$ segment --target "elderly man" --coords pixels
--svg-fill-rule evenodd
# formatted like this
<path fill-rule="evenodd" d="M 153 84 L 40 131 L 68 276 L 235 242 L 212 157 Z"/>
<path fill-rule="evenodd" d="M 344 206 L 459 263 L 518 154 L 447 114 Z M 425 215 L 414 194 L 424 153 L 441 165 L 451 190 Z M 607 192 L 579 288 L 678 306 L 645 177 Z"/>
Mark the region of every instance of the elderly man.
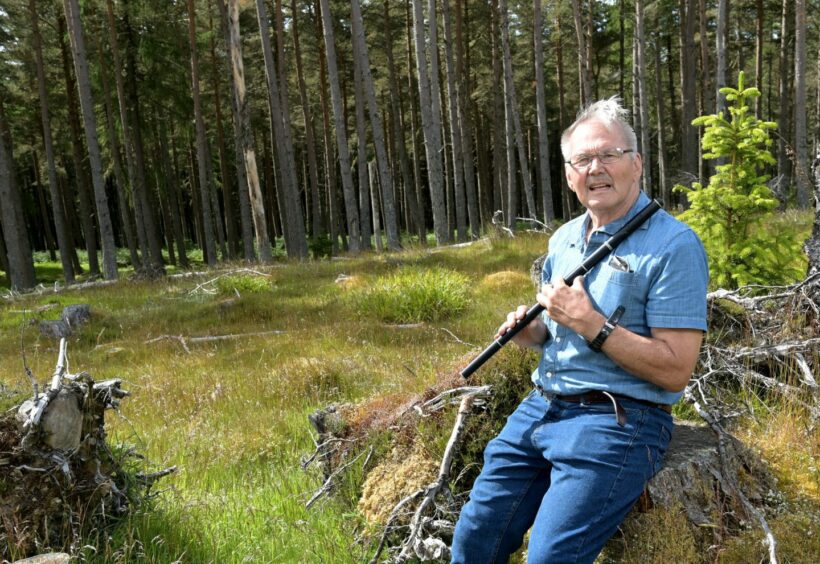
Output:
<path fill-rule="evenodd" d="M 617 98 L 599 101 L 583 110 L 561 138 L 567 182 L 587 212 L 564 225 L 552 236 L 537 299 L 546 311 L 512 339 L 520 346 L 538 349 L 543 354 L 532 378 L 535 388 L 511 415 L 501 433 L 486 446 L 483 468 L 457 523 L 452 548 L 453 563 L 506 562 L 531 528 L 527 553 L 529 563 L 592 563 L 642 492 L 647 481 L 659 470 L 672 432 L 671 406 L 679 399 L 693 371 L 706 325 L 707 260 L 702 244 L 693 231 L 661 209 L 620 244 L 611 255 L 568 287 L 563 278 L 650 201 L 639 187 L 642 165 L 635 134 Z M 524 305 L 510 313 L 497 332 L 501 336 L 526 314 Z"/>

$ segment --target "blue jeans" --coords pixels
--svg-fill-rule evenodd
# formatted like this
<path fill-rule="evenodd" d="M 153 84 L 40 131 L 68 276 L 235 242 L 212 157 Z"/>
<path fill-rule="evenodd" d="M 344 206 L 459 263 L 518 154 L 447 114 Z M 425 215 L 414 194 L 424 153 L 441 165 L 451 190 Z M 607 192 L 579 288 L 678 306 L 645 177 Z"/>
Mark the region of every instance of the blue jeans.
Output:
<path fill-rule="evenodd" d="M 660 409 L 629 400 L 618 400 L 627 413 L 627 424 L 622 427 L 617 424 L 613 405 L 606 403 L 582 404 L 546 399 L 534 390 L 508 419 L 501 433 L 487 445 L 484 454 L 484 465 L 456 525 L 452 547 L 452 563 L 507 562 L 511 554 L 521 546 L 525 533 L 531 528 L 528 550 L 528 563 L 592 563 L 642 492 L 647 481 L 659 470 L 671 436 L 672 416 Z"/>

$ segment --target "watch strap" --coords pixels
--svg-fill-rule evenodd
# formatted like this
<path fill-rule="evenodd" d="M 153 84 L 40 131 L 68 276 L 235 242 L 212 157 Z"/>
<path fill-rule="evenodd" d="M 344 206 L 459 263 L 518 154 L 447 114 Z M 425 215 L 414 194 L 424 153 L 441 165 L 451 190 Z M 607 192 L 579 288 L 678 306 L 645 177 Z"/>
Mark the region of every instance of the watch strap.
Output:
<path fill-rule="evenodd" d="M 596 352 L 601 352 L 601 347 L 605 341 L 614 330 L 625 310 L 624 306 L 620 304 L 615 310 L 607 319 L 599 332 L 593 340 L 589 342 L 589 348 Z"/>

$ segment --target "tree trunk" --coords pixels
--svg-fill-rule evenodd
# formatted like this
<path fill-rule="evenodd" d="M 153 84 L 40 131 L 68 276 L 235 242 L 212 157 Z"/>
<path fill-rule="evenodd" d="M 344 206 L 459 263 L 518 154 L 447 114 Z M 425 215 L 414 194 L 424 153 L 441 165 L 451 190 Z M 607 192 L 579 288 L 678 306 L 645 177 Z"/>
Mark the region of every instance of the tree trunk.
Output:
<path fill-rule="evenodd" d="M 725 96 L 720 92 L 720 88 L 727 86 L 726 79 L 726 39 L 728 20 L 727 14 L 728 6 L 728 0 L 718 0 L 718 15 L 716 25 L 716 59 L 715 82 L 715 113 L 725 112 L 726 108 L 726 101 Z"/>
<path fill-rule="evenodd" d="M 104 105 L 106 121 L 106 130 L 110 147 L 110 156 L 113 166 L 117 192 L 118 208 L 123 230 L 130 255 L 131 263 L 136 271 L 140 270 L 141 262 L 137 249 L 137 244 L 130 207 L 128 203 L 127 182 L 121 165 L 119 143 L 116 132 L 113 111 L 111 107 L 111 95 L 106 63 L 103 52 L 98 39 L 101 34 L 95 34 L 100 68 L 99 73 L 103 89 Z"/>
<path fill-rule="evenodd" d="M 356 167 L 358 179 L 358 199 L 362 249 L 370 249 L 374 222 L 378 219 L 371 217 L 372 204 L 370 190 L 376 188 L 375 184 L 371 185 L 369 174 L 367 154 L 366 112 L 361 71 L 361 64 L 359 60 L 359 47 L 358 43 L 354 38 L 352 48 L 354 67 L 354 102 L 357 143 L 357 160 Z"/>
<path fill-rule="evenodd" d="M 661 50 L 660 26 L 658 21 L 659 17 L 656 11 L 655 22 L 655 40 L 654 45 L 655 89 L 656 112 L 658 127 L 658 179 L 661 197 L 666 205 L 671 207 L 672 203 L 670 188 L 667 181 L 667 162 L 666 145 L 664 135 L 664 127 L 666 123 L 666 113 L 663 93 L 662 74 Z"/>
<path fill-rule="evenodd" d="M 218 59 L 216 53 L 216 37 L 211 10 L 212 5 L 210 1 L 208 11 L 210 32 L 211 78 L 216 127 L 217 143 L 220 165 L 220 173 L 223 197 L 225 228 L 227 243 L 228 258 L 236 259 L 240 251 L 239 237 L 234 206 L 233 178 L 229 171 L 229 166 L 226 147 L 221 104 L 220 82 L 218 76 Z"/>
<path fill-rule="evenodd" d="M 517 99 L 513 76 L 511 52 L 509 37 L 509 28 L 507 4 L 506 0 L 501 0 L 499 7 L 501 18 L 500 23 L 503 54 L 504 78 L 504 88 L 507 107 L 507 120 L 511 122 L 513 138 L 518 153 L 519 169 L 527 207 L 527 217 L 533 218 L 537 216 L 535 201 L 532 188 L 530 172 L 517 105 Z M 508 163 L 511 178 L 515 179 L 514 166 L 510 167 Z M 508 180 L 510 187 L 516 180 Z"/>
<path fill-rule="evenodd" d="M 3 237 L 7 259 L 7 272 L 11 290 L 26 290 L 32 288 L 36 285 L 36 280 L 30 243 L 28 237 L 21 197 L 16 180 L 16 176 L 11 145 L 7 145 L 9 137 L 2 97 L 0 99 L 0 203 L 0 217 Z"/>
<path fill-rule="evenodd" d="M 808 115 L 806 103 L 806 70 L 807 66 L 806 49 L 806 0 L 795 0 L 795 60 L 794 69 L 794 137 L 796 198 L 798 207 L 804 209 L 808 208 L 811 191 L 811 173 L 808 155 L 807 138 L 807 125 Z"/>
<path fill-rule="evenodd" d="M 473 130 L 470 107 L 470 94 L 471 90 L 468 67 L 465 63 L 463 35 L 462 30 L 462 7 L 461 0 L 457 0 L 455 4 L 456 11 L 455 24 L 456 72 L 457 106 L 460 129 L 459 133 L 462 141 L 465 188 L 468 212 L 468 218 L 472 237 L 477 238 L 481 231 L 481 217 L 480 217 L 474 158 Z"/>
<path fill-rule="evenodd" d="M 368 190 L 371 199 L 372 219 L 372 225 L 374 236 L 376 250 L 380 253 L 383 249 L 379 216 L 380 207 L 379 202 L 379 191 L 376 187 L 378 180 L 376 163 L 371 162 L 365 167 L 368 171 L 370 189 Z"/>
<path fill-rule="evenodd" d="M 497 86 L 505 84 L 502 66 L 502 54 L 499 46 L 501 34 L 499 20 L 498 0 L 491 0 L 491 53 L 493 82 L 496 86 L 493 90 L 492 123 L 493 164 L 494 182 L 492 194 L 492 211 L 501 210 L 505 218 L 509 217 L 507 190 L 507 179 L 509 174 L 515 174 L 509 171 L 506 158 L 505 124 L 505 116 L 506 106 L 503 88 Z"/>
<path fill-rule="evenodd" d="M 72 284 L 76 278 L 71 260 L 72 250 L 57 177 L 55 157 L 50 119 L 50 112 L 42 49 L 42 43 L 39 28 L 39 18 L 36 0 L 29 0 L 29 11 L 32 28 L 32 37 L 36 66 L 43 138 L 46 158 L 50 193 L 58 246 L 59 248 L 64 280 L 68 284 Z"/>
<path fill-rule="evenodd" d="M 123 67 L 120 57 L 112 0 L 107 0 L 106 4 L 110 46 L 114 65 L 113 70 L 117 92 L 119 111 L 125 149 L 127 175 L 130 181 L 135 215 L 137 240 L 142 253 L 142 266 L 159 272 L 163 270 L 161 248 L 157 240 L 153 213 L 149 203 L 147 189 L 145 184 L 144 161 L 142 157 L 141 138 L 139 131 L 139 121 L 132 127 L 127 104 L 125 85 L 123 79 Z M 137 95 L 135 84 L 133 57 L 129 49 L 128 63 L 130 78 L 129 85 L 132 103 L 137 103 Z M 125 15 L 129 36 L 131 32 L 127 9 L 125 4 Z"/>
<path fill-rule="evenodd" d="M 539 164 L 544 223 L 548 225 L 555 220 L 551 182 L 551 174 L 549 154 L 548 128 L 546 112 L 546 96 L 544 88 L 543 63 L 543 28 L 541 0 L 534 0 L 534 48 L 538 139 L 538 160 Z"/>
<path fill-rule="evenodd" d="M 328 76 L 330 86 L 335 126 L 340 169 L 341 169 L 344 203 L 347 220 L 350 252 L 356 253 L 360 250 L 361 236 L 359 225 L 359 217 L 352 177 L 345 125 L 343 102 L 338 73 L 332 18 L 328 0 L 320 0 Z"/>
<path fill-rule="evenodd" d="M 637 57 L 637 76 L 639 107 L 641 127 L 641 153 L 643 164 L 643 173 L 642 177 L 643 191 L 651 197 L 655 196 L 655 188 L 652 181 L 652 153 L 650 141 L 649 100 L 648 89 L 646 83 L 646 62 L 645 49 L 646 45 L 644 33 L 644 5 L 643 0 L 635 0 L 636 19 L 635 24 L 635 41 Z"/>
<path fill-rule="evenodd" d="M 696 98 L 696 73 L 695 60 L 690 54 L 694 52 L 694 42 L 696 7 L 695 0 L 680 0 L 681 20 L 681 94 L 682 100 L 681 123 L 681 165 L 682 173 L 688 177 L 685 181 L 687 182 L 691 179 L 698 180 L 699 170 L 699 146 L 697 129 L 691 124 L 697 115 Z"/>
<path fill-rule="evenodd" d="M 216 0 L 220 16 L 220 25 L 224 40 L 228 51 L 226 69 L 231 90 L 231 107 L 233 130 L 233 142 L 235 158 L 235 166 L 237 182 L 237 191 L 239 202 L 239 213 L 243 254 L 245 262 L 251 262 L 255 260 L 256 254 L 254 247 L 254 226 L 250 200 L 250 190 L 246 169 L 244 153 L 242 126 L 240 112 L 238 105 L 238 94 L 233 72 L 232 54 L 230 53 L 231 39 L 229 28 L 229 20 L 225 0 Z"/>
<path fill-rule="evenodd" d="M 419 128 L 419 114 L 417 106 L 417 99 L 413 92 L 420 92 L 421 87 L 416 79 L 414 83 L 414 70 L 419 68 L 414 62 L 414 35 L 413 18 L 411 14 L 411 1 L 407 0 L 405 4 L 405 14 L 407 65 L 407 71 L 410 112 L 410 126 L 413 157 L 414 186 L 418 205 L 420 221 L 418 228 L 419 240 L 422 245 L 426 245 L 427 229 L 427 215 L 425 211 L 426 200 L 424 196 L 425 192 L 422 188 L 421 159 L 421 151 L 419 147 L 420 131 L 423 135 L 423 127 Z"/>
<path fill-rule="evenodd" d="M 161 155 L 161 167 L 166 180 L 167 197 L 170 216 L 173 239 L 176 245 L 180 266 L 184 268 L 189 268 L 189 262 L 187 257 L 183 229 L 183 222 L 184 218 L 179 200 L 178 176 L 171 164 L 165 123 L 171 120 L 158 115 L 158 126 L 159 148 Z"/>
<path fill-rule="evenodd" d="M 298 27 L 298 13 L 296 0 L 292 0 L 291 4 L 292 28 L 295 63 L 303 118 L 305 123 L 306 145 L 309 184 L 311 199 L 311 208 L 310 221 L 312 238 L 316 241 L 320 237 L 327 233 L 327 227 L 323 217 L 319 187 L 319 170 L 317 156 L 313 117 L 308 98 L 303 69 Z"/>
<path fill-rule="evenodd" d="M 715 100 L 713 97 L 718 89 L 724 85 L 715 83 L 714 90 L 711 84 L 711 65 L 710 56 L 711 50 L 709 45 L 707 28 L 708 24 L 707 0 L 699 0 L 699 37 L 701 75 L 701 90 L 702 102 L 701 113 L 706 114 L 713 113 L 713 108 L 715 108 Z M 725 53 L 722 54 L 718 52 L 715 57 L 725 57 Z"/>
<path fill-rule="evenodd" d="M 789 60 L 789 43 L 792 37 L 791 28 L 791 13 L 790 6 L 794 3 L 789 0 L 783 0 L 781 17 L 779 65 L 779 101 L 777 171 L 781 178 L 780 185 L 784 194 L 788 194 L 791 184 L 791 161 L 788 154 L 791 125 L 791 103 L 790 92 L 791 80 Z"/>
<path fill-rule="evenodd" d="M 214 235 L 214 228 L 210 200 L 211 187 L 209 183 L 210 176 L 207 170 L 209 164 L 207 160 L 206 145 L 207 141 L 201 101 L 199 81 L 199 70 L 196 39 L 196 16 L 193 0 L 187 0 L 188 22 L 188 33 L 191 63 L 192 94 L 194 103 L 194 114 L 196 133 L 196 144 L 200 189 L 200 200 L 203 235 L 203 254 L 207 264 L 213 267 L 216 263 L 216 245 Z"/>
<path fill-rule="evenodd" d="M 71 69 L 70 55 L 65 40 L 67 34 L 65 13 L 62 18 L 58 16 L 58 27 L 61 51 L 62 69 L 66 87 L 66 92 L 69 128 L 71 138 L 72 160 L 77 200 L 79 207 L 80 215 L 79 222 L 74 224 L 81 226 L 79 241 L 83 242 L 86 248 L 90 275 L 94 277 L 100 276 L 95 227 L 93 219 L 93 212 L 90 201 L 88 187 L 89 183 L 84 165 L 83 152 L 83 145 L 80 121 L 77 111 L 79 104 L 77 97 L 78 93 L 75 79 Z M 73 196 L 66 201 L 73 213 L 76 207 Z"/>
<path fill-rule="evenodd" d="M 31 148 L 32 162 L 32 167 L 34 172 L 35 178 L 36 193 L 40 211 L 41 226 L 44 232 L 46 246 L 49 252 L 49 257 L 52 262 L 56 262 L 57 258 L 56 252 L 57 245 L 51 225 L 51 220 L 48 211 L 48 207 L 42 183 L 42 178 L 36 145 L 32 142 Z"/>
<path fill-rule="evenodd" d="M 414 230 L 421 239 L 424 235 L 424 222 L 419 209 L 418 198 L 407 152 L 405 137 L 405 125 L 401 111 L 402 93 L 395 67 L 393 55 L 393 42 L 389 12 L 389 0 L 384 0 L 384 16 L 385 49 L 390 90 L 392 94 L 388 96 L 390 104 L 391 127 L 398 160 L 401 172 L 406 204 L 406 208 L 409 212 L 408 232 Z M 412 98 L 412 89 L 409 94 Z"/>
<path fill-rule="evenodd" d="M 453 181 L 457 239 L 460 243 L 467 240 L 467 210 L 463 175 L 464 169 L 464 161 L 461 131 L 460 114 L 458 110 L 459 92 L 457 75 L 453 52 L 453 37 L 449 6 L 449 2 L 445 0 L 442 4 L 442 10 L 445 47 L 445 63 L 447 82 L 447 93 L 453 168 Z"/>
<path fill-rule="evenodd" d="M 266 220 L 262 194 L 257 166 L 250 120 L 250 111 L 246 94 L 241 39 L 239 24 L 239 11 L 238 0 L 228 0 L 228 14 L 229 48 L 236 106 L 238 127 L 248 185 L 250 206 L 261 260 L 266 263 L 272 261 L 271 248 Z"/>
<path fill-rule="evenodd" d="M 275 0 L 277 31 L 277 49 L 279 65 L 278 83 L 279 81 L 280 110 L 277 121 L 281 120 L 282 148 L 280 155 L 280 167 L 286 171 L 290 185 L 283 181 L 284 186 L 280 198 L 287 217 L 283 217 L 285 246 L 289 257 L 304 259 L 308 256 L 308 251 L 303 212 L 299 192 L 299 183 L 295 163 L 294 149 L 289 107 L 289 94 L 287 82 L 286 64 L 284 58 L 284 29 L 281 0 Z M 270 42 L 267 26 L 268 19 L 265 13 L 264 0 L 257 0 L 257 12 L 262 32 L 263 52 L 265 51 L 265 44 Z M 271 60 L 269 64 L 266 60 L 266 70 L 271 74 L 268 78 L 269 85 L 277 79 Z"/>
<path fill-rule="evenodd" d="M 118 278 L 116 256 L 116 249 L 102 170 L 102 163 L 96 125 L 87 60 L 78 0 L 64 0 L 64 5 L 73 55 L 78 88 L 91 170 L 96 212 L 103 257 L 103 277 L 108 280 L 113 280 Z"/>
<path fill-rule="evenodd" d="M 759 90 L 763 91 L 763 77 L 764 39 L 764 23 L 765 13 L 763 0 L 755 0 L 756 16 L 756 23 L 755 42 L 756 46 L 755 69 L 755 85 Z M 762 120 L 762 106 L 763 96 L 755 98 L 755 117 Z"/>
<path fill-rule="evenodd" d="M 563 133 L 565 126 L 566 107 L 564 94 L 565 88 L 563 56 L 563 42 L 561 22 L 560 16 L 561 0 L 559 0 L 556 15 L 554 19 L 555 25 L 555 35 L 556 70 L 558 85 L 558 91 L 559 113 L 558 117 L 559 125 L 559 131 Z M 561 187 L 563 216 L 565 220 L 571 218 L 574 207 L 575 200 L 573 195 L 566 182 L 562 180 Z M 563 171 L 563 164 L 561 168 Z"/>
<path fill-rule="evenodd" d="M 362 86 L 368 108 L 379 175 L 379 183 L 381 190 L 381 199 L 384 209 L 384 225 L 387 238 L 387 245 L 389 250 L 398 250 L 400 246 L 392 175 L 386 151 L 386 146 L 380 113 L 376 103 L 375 92 L 364 34 L 364 27 L 359 4 L 359 0 L 351 0 L 353 39 L 357 46 L 357 52 L 361 76 Z"/>
<path fill-rule="evenodd" d="M 438 87 L 438 69 L 436 52 L 437 46 L 433 37 L 427 43 L 425 39 L 423 9 L 421 0 L 413 0 L 413 24 L 417 75 L 419 91 L 420 109 L 427 163 L 427 169 L 435 236 L 438 244 L 448 243 L 452 237 L 448 231 L 442 156 L 441 124 L 440 119 L 440 100 L 437 105 L 434 100 L 439 100 Z M 433 9 L 429 15 L 430 21 L 430 32 L 435 30 L 435 0 L 430 0 Z M 428 53 L 430 57 L 431 68 L 428 73 Z"/>
<path fill-rule="evenodd" d="M 592 76 L 587 57 L 588 48 L 587 43 L 589 38 L 586 37 L 584 26 L 581 13 L 580 0 L 571 0 L 574 21 L 578 48 L 578 70 L 580 90 L 580 96 L 581 106 L 583 107 L 591 103 L 593 99 Z"/>

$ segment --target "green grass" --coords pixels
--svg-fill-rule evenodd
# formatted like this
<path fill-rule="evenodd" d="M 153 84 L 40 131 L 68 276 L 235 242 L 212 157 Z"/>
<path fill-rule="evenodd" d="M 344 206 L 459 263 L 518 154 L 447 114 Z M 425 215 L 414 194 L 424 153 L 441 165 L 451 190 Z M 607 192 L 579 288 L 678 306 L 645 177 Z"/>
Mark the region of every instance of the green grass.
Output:
<path fill-rule="evenodd" d="M 56 343 L 40 336 L 30 321 L 57 318 L 65 304 L 90 303 L 93 318 L 69 343 L 69 371 L 88 371 L 96 381 L 118 376 L 132 395 L 122 401 L 120 414 L 108 413 L 111 442 L 134 445 L 146 458 L 147 471 L 177 465 L 180 471 L 156 484 L 161 495 L 113 529 L 87 540 L 97 550 L 84 555 L 96 562 L 360 562 L 368 559 L 373 547 L 354 541 L 364 526 L 356 508 L 362 473 L 355 464 L 337 496 L 321 500 L 310 511 L 303 506 L 323 481 L 316 469 L 301 470 L 299 460 L 315 448 L 306 415 L 331 403 L 354 403 L 377 397 L 420 392 L 443 374 L 452 374 L 489 342 L 505 314 L 519 304 L 531 304 L 535 298 L 528 267 L 546 248 L 546 234 L 522 234 L 513 239 L 489 238 L 460 249 L 411 248 L 392 255 L 368 253 L 333 261 L 282 262 L 253 268 L 262 274 L 214 270 L 198 277 L 149 281 L 123 278 L 116 285 L 55 293 L 49 289 L 0 303 L 0 391 L 28 392 L 21 351 L 21 337 L 26 362 L 41 384 L 49 381 L 57 356 Z M 405 277 L 403 289 L 416 276 L 432 273 L 458 280 L 457 287 L 468 289 L 469 303 L 405 329 L 377 315 L 361 314 L 354 295 L 373 289 L 392 277 Z M 272 332 L 281 333 L 188 344 L 190 354 L 175 340 L 148 341 L 164 335 L 191 337 Z M 475 437 L 489 434 L 476 417 Z M 528 385 L 510 382 L 510 397 Z M 37 262 L 38 275 L 53 267 Z M 422 295 L 434 294 L 435 282 Z M 433 447 L 444 439 L 431 437 Z M 521 356 L 522 365 L 535 359 Z"/>

